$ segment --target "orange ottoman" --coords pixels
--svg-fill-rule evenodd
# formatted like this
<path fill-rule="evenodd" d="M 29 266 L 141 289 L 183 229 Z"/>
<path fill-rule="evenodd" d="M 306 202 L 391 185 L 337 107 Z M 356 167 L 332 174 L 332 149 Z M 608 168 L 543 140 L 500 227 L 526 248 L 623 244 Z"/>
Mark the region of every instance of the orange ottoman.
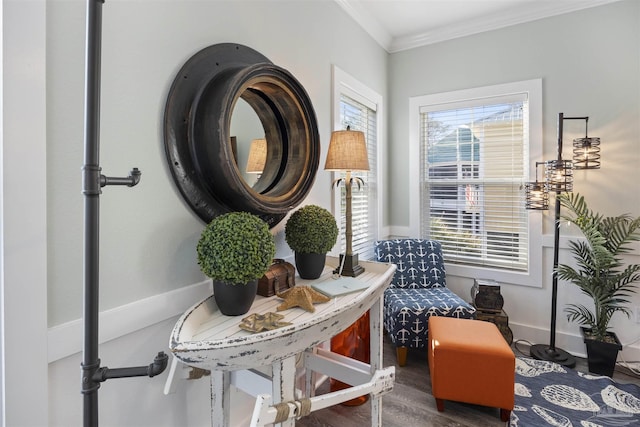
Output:
<path fill-rule="evenodd" d="M 430 316 L 428 322 L 428 357 L 433 395 L 436 400 L 438 411 L 444 411 L 444 400 L 449 400 L 500 408 L 500 417 L 502 421 L 509 421 L 511 411 L 514 406 L 515 355 L 499 331 L 495 324 L 483 321 L 436 316 Z"/>

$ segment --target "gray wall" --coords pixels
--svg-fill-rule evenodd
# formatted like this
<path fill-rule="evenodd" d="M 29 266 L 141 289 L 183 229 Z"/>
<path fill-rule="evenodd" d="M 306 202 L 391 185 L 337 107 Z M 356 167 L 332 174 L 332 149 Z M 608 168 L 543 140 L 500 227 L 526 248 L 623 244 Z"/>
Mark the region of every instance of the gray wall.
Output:
<path fill-rule="evenodd" d="M 390 223 L 395 226 L 409 226 L 409 213 L 404 208 L 408 203 L 408 171 L 406 166 L 409 140 L 409 97 L 538 78 L 543 78 L 544 158 L 554 158 L 556 153 L 556 124 L 559 111 L 574 116 L 589 115 L 589 133 L 602 139 L 602 170 L 595 172 L 577 172 L 575 181 L 577 190 L 585 194 L 598 210 L 606 214 L 625 212 L 640 214 L 640 191 L 624 184 L 638 182 L 638 129 L 640 81 L 639 77 L 640 63 L 640 4 L 635 1 L 624 1 L 602 6 L 392 54 L 390 60 L 389 120 L 390 124 L 390 179 L 393 190 L 390 195 Z M 569 144 L 574 137 L 568 124 L 565 136 Z M 583 132 L 584 126 L 574 126 L 575 133 Z"/>
<path fill-rule="evenodd" d="M 640 2 L 628 0 L 396 53 L 390 56 L 389 117 L 389 175 L 390 185 L 389 218 L 398 235 L 409 226 L 408 200 L 410 196 L 408 167 L 409 137 L 409 97 L 428 94 L 540 78 L 543 84 L 543 159 L 556 159 L 558 113 L 563 112 L 568 116 L 589 116 L 589 136 L 600 136 L 602 143 L 602 169 L 575 172 L 574 190 L 584 195 L 592 208 L 606 215 L 630 214 L 640 216 L 640 67 Z M 553 218 L 552 212 L 531 212 L 530 215 L 544 215 L 543 289 L 509 285 L 502 286 L 506 310 L 516 338 L 524 338 L 535 343 L 547 343 L 550 318 Z M 562 309 L 569 302 L 589 303 L 573 285 L 559 286 L 557 344 L 576 353 L 584 353 L 577 324 L 566 322 Z M 636 321 L 619 314 L 613 318 L 613 326 L 625 344 L 639 339 Z M 584 126 L 565 122 L 565 156 L 569 156 L 572 139 L 584 136 Z M 448 284 L 461 295 L 468 295 L 473 278 L 449 277 Z M 638 349 L 637 342 L 633 348 L 625 348 L 626 360 L 635 360 Z M 563 238 L 560 262 L 571 261 Z M 640 263 L 640 245 L 636 244 L 634 255 L 629 257 L 629 262 Z M 563 227 L 560 234 L 564 237 L 577 233 L 573 228 Z M 635 295 L 632 305 L 640 305 L 640 296 Z"/>
<path fill-rule="evenodd" d="M 208 45 L 223 42 L 244 44 L 260 52 L 276 64 L 292 72 L 309 93 L 317 115 L 324 159 L 330 134 L 331 64 L 336 64 L 382 94 L 387 92 L 387 55 L 332 2 L 258 1 L 107 1 L 103 8 L 101 147 L 101 165 L 105 176 L 125 176 L 133 165 L 142 170 L 142 182 L 133 189 L 106 187 L 101 198 L 101 307 L 106 309 L 197 282 L 203 279 L 195 263 L 194 248 L 203 225 L 189 210 L 176 190 L 165 161 L 162 137 L 162 116 L 167 93 L 177 71 L 190 56 Z M 83 1 L 50 1 L 47 22 L 48 134 L 49 300 L 49 325 L 57 325 L 81 316 L 81 300 L 78 285 L 82 262 L 82 199 L 79 189 L 83 131 L 83 78 L 84 12 Z M 330 208 L 330 174 L 320 170 L 309 200 Z M 287 252 L 289 248 L 281 244 L 278 252 Z"/>

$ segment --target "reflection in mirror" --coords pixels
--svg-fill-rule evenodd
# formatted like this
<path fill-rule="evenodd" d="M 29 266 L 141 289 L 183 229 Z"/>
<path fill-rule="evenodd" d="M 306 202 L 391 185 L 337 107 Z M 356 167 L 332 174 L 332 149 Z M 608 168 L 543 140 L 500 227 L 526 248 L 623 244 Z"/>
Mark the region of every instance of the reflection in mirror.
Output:
<path fill-rule="evenodd" d="M 254 139 L 251 143 L 250 149 L 247 162 L 246 173 L 251 174 L 256 174 L 258 180 L 265 167 L 266 160 L 267 154 L 267 143 L 266 139 L 262 138 L 260 139 Z"/>
<path fill-rule="evenodd" d="M 237 154 L 236 161 L 239 172 L 249 187 L 253 187 L 257 182 L 259 175 L 255 173 L 248 173 L 247 168 L 247 163 L 249 158 L 251 143 L 252 140 L 264 137 L 265 132 L 258 116 L 251 106 L 243 99 L 239 98 L 235 105 L 231 119 L 230 130 L 230 135 L 234 135 L 235 139 Z"/>

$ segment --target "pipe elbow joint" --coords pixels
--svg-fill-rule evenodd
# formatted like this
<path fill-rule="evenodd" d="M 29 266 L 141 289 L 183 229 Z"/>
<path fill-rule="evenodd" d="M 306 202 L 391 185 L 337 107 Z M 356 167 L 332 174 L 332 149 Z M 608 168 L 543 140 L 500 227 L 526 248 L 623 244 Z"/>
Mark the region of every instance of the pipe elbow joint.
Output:
<path fill-rule="evenodd" d="M 136 167 L 134 167 L 130 172 L 129 177 L 130 183 L 129 181 L 128 187 L 132 187 L 136 185 L 140 182 L 141 176 L 141 171 Z"/>
<path fill-rule="evenodd" d="M 165 353 L 161 351 L 157 355 L 154 359 L 153 363 L 150 364 L 148 368 L 148 376 L 153 377 L 162 373 L 166 368 L 168 364 L 168 357 Z"/>

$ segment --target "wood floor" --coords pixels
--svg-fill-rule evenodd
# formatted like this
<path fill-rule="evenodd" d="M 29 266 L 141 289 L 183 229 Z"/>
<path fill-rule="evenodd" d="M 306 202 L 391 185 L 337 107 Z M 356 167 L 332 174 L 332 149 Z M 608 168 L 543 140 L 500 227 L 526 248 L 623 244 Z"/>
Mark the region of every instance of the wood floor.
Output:
<path fill-rule="evenodd" d="M 383 396 L 383 427 L 491 427 L 508 425 L 500 421 L 498 409 L 446 401 L 444 412 L 438 412 L 432 395 L 426 353 L 409 351 L 407 366 L 400 368 L 396 362 L 395 351 L 388 339 L 384 340 L 384 366 L 396 365 L 396 377 L 393 391 Z M 368 402 L 360 406 L 352 407 L 338 405 L 322 410 L 314 412 L 307 417 L 296 422 L 296 426 L 305 427 L 361 427 L 370 425 L 370 405 Z M 635 377 L 616 371 L 613 378 L 619 381 L 640 384 L 640 378 Z M 528 355 L 527 347 L 520 343 L 514 349 L 516 356 Z M 586 360 L 578 359 L 577 369 L 586 372 Z M 319 391 L 321 394 L 329 386 L 327 381 Z"/>

